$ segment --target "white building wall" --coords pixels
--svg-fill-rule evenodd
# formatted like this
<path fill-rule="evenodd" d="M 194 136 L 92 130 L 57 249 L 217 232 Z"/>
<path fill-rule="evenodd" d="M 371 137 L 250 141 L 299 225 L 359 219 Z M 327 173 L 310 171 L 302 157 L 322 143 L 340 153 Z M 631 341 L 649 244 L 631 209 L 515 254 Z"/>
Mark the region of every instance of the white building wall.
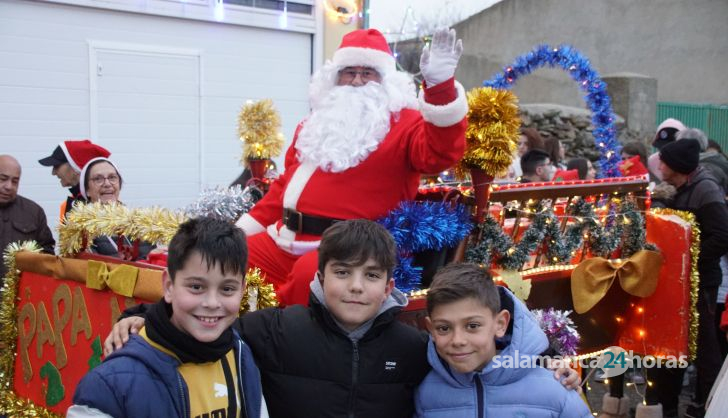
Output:
<path fill-rule="evenodd" d="M 60 141 L 72 138 L 89 138 L 111 150 L 121 169 L 133 167 L 123 174 L 126 182 L 121 194 L 122 201 L 132 206 L 158 205 L 178 208 L 193 200 L 204 187 L 229 184 L 242 171 L 239 162 L 241 146 L 236 133 L 238 111 L 247 99 L 272 98 L 281 115 L 284 133 L 289 141 L 297 124 L 308 112 L 307 88 L 312 66 L 315 24 L 313 15 L 308 28 L 299 18 L 294 31 L 237 25 L 201 19 L 186 19 L 50 2 L 3 0 L 0 4 L 0 152 L 16 156 L 24 167 L 19 193 L 43 205 L 52 227 L 56 223 L 59 205 L 66 194 L 48 168 L 39 165 L 36 160 L 48 155 Z M 138 53 L 145 48 L 154 51 L 191 51 L 193 61 L 199 63 L 198 103 L 189 105 L 182 119 L 177 126 L 164 119 L 165 111 L 176 107 L 174 95 L 159 98 L 157 109 L 135 109 L 133 99 L 119 113 L 128 135 L 112 135 L 103 129 L 104 101 L 90 88 L 101 85 L 92 65 L 91 47 L 118 44 Z M 175 186 L 178 173 L 190 171 L 190 161 L 169 157 L 184 151 L 194 153 L 199 174 L 193 183 Z M 158 77 L 166 67 L 171 81 L 183 75 L 190 82 L 190 65 L 179 65 L 181 75 L 176 73 L 176 67 L 162 63 L 148 67 Z M 133 64 L 116 86 L 139 86 L 145 80 Z M 231 16 L 272 23 L 275 12 L 260 12 L 265 19 L 253 19 L 237 8 Z M 181 127 L 181 136 L 199 138 L 197 150 L 189 140 L 177 146 L 174 132 Z M 111 63 L 104 66 L 101 77 L 106 77 Z M 152 80 L 160 89 L 164 80 Z M 152 142 L 165 140 L 163 147 Z M 124 4 L 140 4 L 145 2 L 120 2 Z M 150 64 L 140 58 L 138 65 Z M 189 83 L 183 89 L 188 94 Z"/>

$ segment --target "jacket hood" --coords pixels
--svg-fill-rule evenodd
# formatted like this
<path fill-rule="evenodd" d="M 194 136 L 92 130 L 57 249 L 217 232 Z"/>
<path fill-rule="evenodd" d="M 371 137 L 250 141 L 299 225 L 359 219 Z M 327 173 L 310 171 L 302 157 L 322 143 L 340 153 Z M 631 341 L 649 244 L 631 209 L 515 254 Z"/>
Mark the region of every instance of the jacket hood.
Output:
<path fill-rule="evenodd" d="M 433 369 L 437 373 L 449 384 L 455 387 L 469 387 L 473 385 L 473 378 L 480 377 L 485 385 L 505 385 L 520 379 L 533 367 L 541 367 L 536 363 L 535 358 L 546 350 L 549 344 L 546 336 L 539 326 L 535 318 L 525 305 L 506 288 L 498 286 L 503 308 L 513 304 L 511 316 L 512 331 L 504 336 L 503 340 L 510 338 L 510 342 L 479 372 L 461 373 L 451 370 L 447 363 L 438 356 L 432 338 L 428 341 L 428 360 Z"/>
<path fill-rule="evenodd" d="M 700 155 L 700 161 L 710 161 L 728 167 L 728 159 L 722 154 L 716 151 L 710 150 L 709 151 L 701 152 Z"/>
<path fill-rule="evenodd" d="M 395 286 L 389 296 L 382 305 L 375 316 L 355 330 L 349 331 L 342 327 L 340 323 L 331 314 L 326 304 L 322 284 L 316 275 L 310 284 L 311 294 L 310 300 L 325 308 L 331 318 L 343 332 L 349 336 L 353 340 L 360 340 L 372 326 L 377 318 L 381 317 L 386 313 L 391 313 L 392 316 L 397 313 L 402 309 L 407 306 L 408 302 L 407 297 L 398 289 Z"/>

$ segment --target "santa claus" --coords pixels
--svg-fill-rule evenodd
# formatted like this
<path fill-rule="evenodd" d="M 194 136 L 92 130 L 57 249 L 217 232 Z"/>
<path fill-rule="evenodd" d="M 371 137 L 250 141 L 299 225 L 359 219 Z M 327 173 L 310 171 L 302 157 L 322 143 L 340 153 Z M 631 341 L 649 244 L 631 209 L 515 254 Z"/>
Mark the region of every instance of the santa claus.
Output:
<path fill-rule="evenodd" d="M 441 29 L 434 34 L 431 44 L 424 49 L 419 64 L 426 85 L 418 97 L 411 76 L 396 70 L 396 62 L 384 36 L 374 28 L 347 33 L 333 57 L 313 77 L 310 86 L 311 114 L 297 127 L 293 141 L 285 156 L 285 171 L 271 186 L 266 196 L 236 223 L 248 234 L 249 267 L 259 267 L 269 282 L 273 284 L 283 305 L 308 303 L 309 286 L 317 270 L 317 249 L 321 235 L 326 228 L 339 220 L 359 218 L 378 219 L 403 201 L 415 198 L 421 173 L 435 173 L 450 167 L 463 156 L 466 124 L 467 102 L 462 86 L 454 80 L 455 69 L 462 52 L 462 42 L 456 39 L 455 30 Z"/>

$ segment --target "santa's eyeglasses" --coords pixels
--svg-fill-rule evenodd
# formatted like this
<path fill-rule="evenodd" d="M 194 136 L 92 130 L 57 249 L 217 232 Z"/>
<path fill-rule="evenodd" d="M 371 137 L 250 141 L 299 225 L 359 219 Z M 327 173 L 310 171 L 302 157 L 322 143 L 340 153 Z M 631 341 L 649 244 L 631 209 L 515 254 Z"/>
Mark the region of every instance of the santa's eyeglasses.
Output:
<path fill-rule="evenodd" d="M 346 67 L 338 72 L 339 82 L 345 83 L 349 83 L 355 80 L 357 76 L 360 76 L 363 82 L 374 81 L 379 81 L 381 78 L 380 74 L 373 68 L 365 67 Z"/>

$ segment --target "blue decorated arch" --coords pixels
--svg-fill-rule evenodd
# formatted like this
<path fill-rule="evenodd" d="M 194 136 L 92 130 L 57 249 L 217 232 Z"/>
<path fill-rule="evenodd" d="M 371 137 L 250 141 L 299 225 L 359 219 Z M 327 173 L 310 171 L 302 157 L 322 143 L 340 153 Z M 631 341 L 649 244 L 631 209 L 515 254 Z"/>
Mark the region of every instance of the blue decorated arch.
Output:
<path fill-rule="evenodd" d="M 501 89 L 510 89 L 521 76 L 527 75 L 535 70 L 545 66 L 554 67 L 560 67 L 569 73 L 572 79 L 578 82 L 580 88 L 585 94 L 584 98 L 592 114 L 593 134 L 596 146 L 600 153 L 599 163 L 601 168 L 600 177 L 614 177 L 621 176 L 618 167 L 621 161 L 620 151 L 621 147 L 616 136 L 616 129 L 614 125 L 615 116 L 611 107 L 611 102 L 606 90 L 606 84 L 600 78 L 598 73 L 591 68 L 589 60 L 582 55 L 574 48 L 568 45 L 560 45 L 556 47 L 551 47 L 547 45 L 540 45 L 533 50 L 516 58 L 514 62 L 492 78 L 483 82 L 483 86 Z"/>

